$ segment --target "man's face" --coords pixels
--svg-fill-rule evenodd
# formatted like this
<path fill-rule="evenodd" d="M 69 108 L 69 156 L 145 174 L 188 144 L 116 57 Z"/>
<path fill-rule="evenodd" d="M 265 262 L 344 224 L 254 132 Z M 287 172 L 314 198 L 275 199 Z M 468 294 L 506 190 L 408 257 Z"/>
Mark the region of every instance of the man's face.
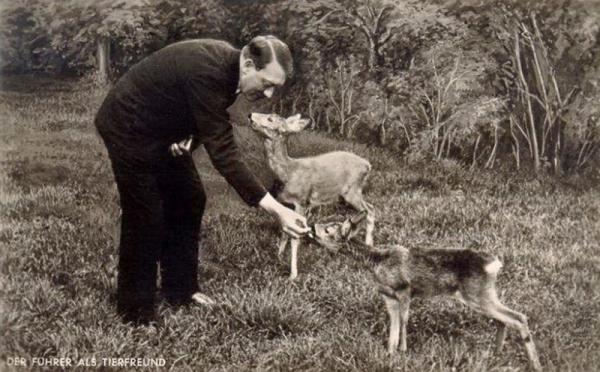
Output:
<path fill-rule="evenodd" d="M 286 76 L 285 72 L 279 62 L 274 58 L 262 69 L 258 70 L 251 59 L 247 59 L 242 56 L 240 62 L 240 77 L 239 86 L 241 93 L 245 95 L 248 100 L 253 101 L 266 97 L 271 99 L 276 88 L 281 87 L 285 82 Z"/>

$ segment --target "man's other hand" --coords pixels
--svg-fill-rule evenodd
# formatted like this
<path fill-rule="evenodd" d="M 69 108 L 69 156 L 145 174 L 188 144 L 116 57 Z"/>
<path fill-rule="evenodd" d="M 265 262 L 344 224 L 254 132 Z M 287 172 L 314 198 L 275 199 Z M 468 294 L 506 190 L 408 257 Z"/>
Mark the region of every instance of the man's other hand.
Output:
<path fill-rule="evenodd" d="M 190 137 L 177 143 L 173 143 L 169 148 L 169 151 L 173 157 L 175 157 L 190 153 L 190 151 L 193 139 L 193 136 L 190 136 Z"/>
<path fill-rule="evenodd" d="M 197 304 L 200 305 L 211 306 L 216 304 L 216 301 L 204 294 L 200 292 L 195 292 L 191 297 L 192 301 Z"/>

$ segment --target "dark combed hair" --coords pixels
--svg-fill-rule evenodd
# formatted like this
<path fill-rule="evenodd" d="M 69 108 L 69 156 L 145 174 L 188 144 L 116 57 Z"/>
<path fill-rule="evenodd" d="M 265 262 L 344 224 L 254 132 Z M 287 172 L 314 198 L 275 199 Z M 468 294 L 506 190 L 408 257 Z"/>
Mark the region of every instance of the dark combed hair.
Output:
<path fill-rule="evenodd" d="M 248 44 L 246 50 L 245 57 L 249 57 L 254 63 L 257 69 L 262 69 L 275 57 L 284 70 L 289 79 L 293 74 L 293 61 L 291 53 L 287 45 L 275 36 L 270 35 L 254 37 Z M 269 44 L 273 47 L 275 53 L 274 57 Z"/>

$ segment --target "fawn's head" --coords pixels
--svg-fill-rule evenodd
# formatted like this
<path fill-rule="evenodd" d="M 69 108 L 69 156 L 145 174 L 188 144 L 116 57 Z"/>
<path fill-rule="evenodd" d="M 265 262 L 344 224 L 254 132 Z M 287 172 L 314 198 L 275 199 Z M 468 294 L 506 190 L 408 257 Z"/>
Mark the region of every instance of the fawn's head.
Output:
<path fill-rule="evenodd" d="M 317 223 L 314 226 L 313 230 L 314 240 L 319 244 L 329 249 L 337 250 L 341 247 L 343 243 L 350 240 L 359 233 L 362 227 L 362 223 L 368 213 L 366 211 L 362 211 L 341 222 Z"/>
<path fill-rule="evenodd" d="M 309 119 L 302 119 L 300 114 L 284 118 L 274 113 L 269 114 L 255 113 L 251 113 L 249 116 L 251 128 L 262 136 L 271 139 L 286 137 L 288 134 L 300 132 L 307 126 L 310 121 Z"/>

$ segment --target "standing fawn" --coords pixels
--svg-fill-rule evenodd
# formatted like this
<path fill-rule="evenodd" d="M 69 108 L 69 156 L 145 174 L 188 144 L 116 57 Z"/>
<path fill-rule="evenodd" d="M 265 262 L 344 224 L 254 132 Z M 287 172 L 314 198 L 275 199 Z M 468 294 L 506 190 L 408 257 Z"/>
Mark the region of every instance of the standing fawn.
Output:
<path fill-rule="evenodd" d="M 250 118 L 250 124 L 253 129 L 264 138 L 265 151 L 269 166 L 283 184 L 283 188 L 278 196 L 279 200 L 293 205 L 296 211 L 301 214 L 307 214 L 312 207 L 338 202 L 341 198 L 358 211 L 366 211 L 366 219 L 367 223 L 365 243 L 369 246 L 373 244 L 374 219 L 372 206 L 364 200 L 362 193 L 364 185 L 371 169 L 370 162 L 352 153 L 340 151 L 330 152 L 316 156 L 300 158 L 293 158 L 288 155 L 287 146 L 287 136 L 292 133 L 297 133 L 304 129 L 310 120 L 301 119 L 299 114 L 286 119 L 274 114 L 267 114 L 251 113 Z M 297 267 L 297 253 L 300 239 L 291 239 L 291 268 L 290 279 L 294 280 L 298 276 Z M 278 251 L 281 257 L 289 240 L 288 234 L 282 233 Z"/>
<path fill-rule="evenodd" d="M 408 249 L 401 246 L 394 246 L 386 248 L 369 246 L 350 252 L 351 256 L 367 266 L 374 275 L 378 291 L 383 297 L 391 321 L 388 345 L 388 351 L 393 354 L 399 345 L 402 352 L 407 351 L 406 332 L 410 301 L 413 296 L 431 297 L 437 295 L 452 296 L 471 308 L 497 321 L 496 352 L 500 352 L 506 336 L 506 326 L 518 330 L 527 352 L 531 368 L 536 371 L 540 371 L 541 367 L 535 345 L 524 315 L 505 306 L 499 301 L 495 286 L 497 275 L 503 264 L 494 256 L 466 249 L 426 249 L 418 248 Z M 336 251 L 358 233 L 365 213 L 361 213 L 342 222 L 315 224 L 310 235 L 317 243 Z"/>

